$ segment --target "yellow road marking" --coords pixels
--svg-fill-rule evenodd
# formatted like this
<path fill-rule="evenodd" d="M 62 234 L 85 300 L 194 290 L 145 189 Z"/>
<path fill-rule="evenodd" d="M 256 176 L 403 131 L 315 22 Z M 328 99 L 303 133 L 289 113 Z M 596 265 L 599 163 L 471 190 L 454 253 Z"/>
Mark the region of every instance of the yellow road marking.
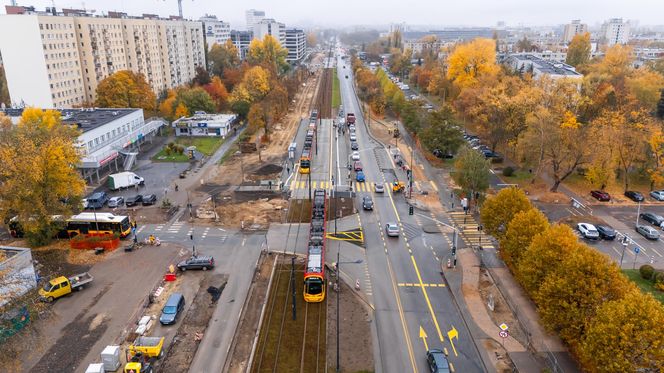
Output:
<path fill-rule="evenodd" d="M 418 283 L 399 283 L 398 286 L 403 287 L 422 287 L 420 286 L 429 287 L 444 287 L 447 285 L 443 284 L 427 283 L 421 285 Z"/>
<path fill-rule="evenodd" d="M 425 348 L 425 350 L 429 351 L 427 340 L 426 342 L 427 336 L 427 335 L 425 331 L 421 325 L 420 327 L 419 336 L 423 341 Z"/>
<path fill-rule="evenodd" d="M 407 326 L 405 321 L 404 314 L 397 288 L 395 285 L 396 283 L 394 274 L 389 260 L 387 260 L 388 270 L 392 281 L 391 282 L 397 305 L 402 326 L 405 336 L 408 351 L 410 359 L 413 372 L 418 372 L 417 367 L 415 363 L 413 350 Z"/>
<path fill-rule="evenodd" d="M 456 338 L 458 341 L 458 332 L 454 326 L 453 326 L 451 330 L 449 331 L 448 331 L 447 335 L 454 352 L 455 356 L 458 356 L 453 340 L 453 338 Z"/>
<path fill-rule="evenodd" d="M 414 256 L 411 255 L 411 260 L 415 269 L 419 282 L 421 288 L 426 302 L 430 312 L 440 340 L 442 343 L 444 340 L 441 330 L 434 312 L 427 292 L 424 286 L 423 287 L 423 282 L 416 262 Z"/>
<path fill-rule="evenodd" d="M 432 179 L 431 181 L 430 179 L 430 183 L 437 193 L 439 190 L 437 186 Z"/>

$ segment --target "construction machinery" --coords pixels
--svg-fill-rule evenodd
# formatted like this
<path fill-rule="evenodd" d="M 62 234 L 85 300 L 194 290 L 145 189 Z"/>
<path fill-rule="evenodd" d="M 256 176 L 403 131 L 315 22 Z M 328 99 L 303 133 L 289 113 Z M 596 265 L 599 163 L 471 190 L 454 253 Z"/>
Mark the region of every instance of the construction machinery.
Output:
<path fill-rule="evenodd" d="M 405 190 L 405 186 L 404 182 L 398 181 L 394 181 L 392 185 L 392 192 L 395 193 L 403 192 Z"/>

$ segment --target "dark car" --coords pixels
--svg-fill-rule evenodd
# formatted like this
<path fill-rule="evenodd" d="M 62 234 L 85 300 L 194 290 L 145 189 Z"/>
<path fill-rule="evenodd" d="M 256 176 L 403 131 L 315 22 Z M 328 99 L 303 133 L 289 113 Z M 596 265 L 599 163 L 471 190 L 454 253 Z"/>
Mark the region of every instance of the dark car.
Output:
<path fill-rule="evenodd" d="M 142 197 L 142 205 L 146 206 L 147 205 L 151 205 L 155 204 L 157 199 L 155 194 L 149 194 Z"/>
<path fill-rule="evenodd" d="M 427 351 L 427 362 L 430 369 L 430 372 L 435 373 L 450 373 L 450 366 L 447 358 L 443 351 L 439 349 L 431 349 Z"/>
<path fill-rule="evenodd" d="M 644 200 L 644 195 L 637 191 L 627 191 L 623 194 L 627 197 L 636 202 L 643 202 Z"/>
<path fill-rule="evenodd" d="M 354 150 L 358 150 L 359 148 L 359 144 L 356 142 L 351 142 L 351 149 Z"/>
<path fill-rule="evenodd" d="M 599 190 L 594 190 L 590 192 L 590 195 L 600 201 L 610 201 L 611 199 L 609 193 Z"/>
<path fill-rule="evenodd" d="M 453 154 L 441 151 L 440 149 L 434 149 L 433 154 L 435 156 L 438 158 L 443 159 L 451 159 L 454 157 Z"/>
<path fill-rule="evenodd" d="M 364 196 L 362 200 L 362 206 L 364 210 L 373 210 L 373 206 L 374 204 L 370 196 Z"/>
<path fill-rule="evenodd" d="M 169 325 L 175 323 L 178 317 L 184 309 L 185 304 L 185 300 L 183 295 L 179 293 L 173 293 L 168 299 L 164 306 L 159 320 L 162 325 Z"/>
<path fill-rule="evenodd" d="M 650 212 L 645 212 L 647 213 L 640 213 L 639 218 L 644 220 L 658 227 L 661 226 L 664 221 L 664 217 L 661 216 Z"/>
<path fill-rule="evenodd" d="M 125 205 L 128 207 L 135 206 L 142 202 L 143 196 L 141 194 L 126 198 L 125 201 Z"/>
<path fill-rule="evenodd" d="M 191 269 L 197 269 L 206 270 L 214 268 L 215 264 L 214 258 L 211 256 L 199 256 L 193 257 L 193 256 L 188 259 L 184 260 L 177 264 L 178 270 L 185 271 Z"/>
<path fill-rule="evenodd" d="M 616 237 L 616 231 L 610 227 L 605 225 L 596 225 L 595 227 L 598 232 L 601 239 L 610 240 L 614 240 Z"/>
<path fill-rule="evenodd" d="M 103 208 L 106 203 L 107 203 L 109 198 L 108 195 L 104 192 L 96 192 L 98 193 L 94 193 L 86 199 L 87 203 L 87 208 L 90 209 L 98 209 Z"/>

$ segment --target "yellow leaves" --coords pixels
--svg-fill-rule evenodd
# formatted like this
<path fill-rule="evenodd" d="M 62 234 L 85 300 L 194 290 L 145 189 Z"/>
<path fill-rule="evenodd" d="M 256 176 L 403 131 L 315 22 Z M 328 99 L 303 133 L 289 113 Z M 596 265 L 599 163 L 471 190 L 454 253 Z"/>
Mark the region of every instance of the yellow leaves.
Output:
<path fill-rule="evenodd" d="M 532 205 L 522 190 L 513 187 L 500 190 L 497 194 L 488 198 L 484 203 L 481 210 L 481 220 L 484 225 L 486 231 L 490 234 L 494 235 L 500 239 L 505 233 L 508 224 L 517 213 L 531 209 Z"/>
<path fill-rule="evenodd" d="M 188 109 L 183 102 L 180 102 L 175 109 L 174 118 L 177 118 L 188 117 L 189 115 L 190 114 Z"/>
<path fill-rule="evenodd" d="M 273 74 L 277 75 L 288 68 L 288 64 L 285 59 L 286 59 L 288 52 L 284 47 L 282 47 L 277 39 L 270 35 L 265 35 L 264 40 L 254 39 L 251 41 L 247 55 L 247 59 L 250 64 L 263 66 L 270 70 Z"/>
<path fill-rule="evenodd" d="M 496 62 L 495 49 L 495 41 L 491 39 L 476 39 L 469 43 L 458 45 L 448 59 L 448 64 L 447 77 L 461 88 L 472 86 L 477 83 L 477 78 L 482 75 L 495 75 L 499 72 L 499 68 Z"/>
<path fill-rule="evenodd" d="M 269 72 L 260 66 L 254 66 L 248 70 L 245 74 L 242 82 L 246 88 L 253 101 L 256 101 L 261 99 L 269 92 L 270 88 L 269 76 Z"/>
<path fill-rule="evenodd" d="M 578 128 L 580 124 L 577 120 L 576 116 L 572 113 L 568 111 L 567 110 L 564 114 L 562 123 L 561 124 L 561 128 L 567 128 L 576 129 Z"/>
<path fill-rule="evenodd" d="M 156 103 L 156 96 L 142 74 L 140 74 L 127 70 L 121 70 L 109 76 L 100 82 L 97 88 L 97 98 L 96 105 L 101 107 L 112 108 L 141 108 L 147 111 L 151 111 L 155 109 Z"/>
<path fill-rule="evenodd" d="M 664 76 L 657 72 L 646 68 L 635 69 L 632 75 L 627 78 L 625 83 L 630 92 L 643 107 L 649 110 L 654 110 L 660 98 L 660 93 L 664 85 Z"/>
<path fill-rule="evenodd" d="M 591 52 L 590 33 L 578 34 L 574 36 L 568 47 L 566 63 L 576 67 L 585 64 L 589 61 Z"/>

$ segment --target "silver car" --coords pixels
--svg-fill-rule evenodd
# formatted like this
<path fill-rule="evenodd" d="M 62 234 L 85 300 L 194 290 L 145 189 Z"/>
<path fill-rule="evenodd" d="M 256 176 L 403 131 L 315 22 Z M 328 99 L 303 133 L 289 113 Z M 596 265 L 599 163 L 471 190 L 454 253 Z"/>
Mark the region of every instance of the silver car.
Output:
<path fill-rule="evenodd" d="M 399 228 L 397 224 L 395 223 L 387 223 L 385 227 L 387 236 L 392 237 L 398 237 L 399 235 Z"/>
<path fill-rule="evenodd" d="M 117 196 L 109 199 L 108 203 L 108 207 L 114 208 L 115 207 L 119 207 L 123 205 L 124 203 L 124 198 L 119 196 Z"/>
<path fill-rule="evenodd" d="M 659 238 L 659 232 L 655 229 L 649 226 L 642 225 L 638 225 L 637 227 L 636 225 L 636 231 L 640 234 L 646 238 L 650 240 L 658 240 Z"/>
<path fill-rule="evenodd" d="M 384 193 L 384 185 L 380 183 L 375 183 L 375 192 L 378 193 Z"/>
<path fill-rule="evenodd" d="M 664 190 L 658 190 L 656 191 L 652 191 L 649 193 L 651 197 L 658 201 L 664 201 Z"/>

